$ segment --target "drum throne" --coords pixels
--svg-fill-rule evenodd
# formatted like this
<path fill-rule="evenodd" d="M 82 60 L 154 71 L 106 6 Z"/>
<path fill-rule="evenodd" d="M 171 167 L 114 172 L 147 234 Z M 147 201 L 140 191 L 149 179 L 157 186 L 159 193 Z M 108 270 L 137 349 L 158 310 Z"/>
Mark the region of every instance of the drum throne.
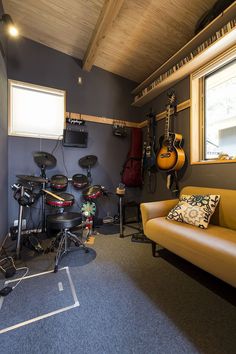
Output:
<path fill-rule="evenodd" d="M 80 227 L 82 230 L 82 218 L 80 213 L 70 212 L 64 212 L 62 213 L 52 214 L 47 216 L 47 226 L 52 229 L 60 230 L 56 237 L 56 241 L 59 243 L 55 260 L 54 272 L 58 272 L 58 265 L 60 260 L 62 256 L 70 251 L 70 243 L 73 242 L 75 246 L 83 248 L 86 253 L 89 251 L 80 237 L 70 230 L 75 227 Z"/>

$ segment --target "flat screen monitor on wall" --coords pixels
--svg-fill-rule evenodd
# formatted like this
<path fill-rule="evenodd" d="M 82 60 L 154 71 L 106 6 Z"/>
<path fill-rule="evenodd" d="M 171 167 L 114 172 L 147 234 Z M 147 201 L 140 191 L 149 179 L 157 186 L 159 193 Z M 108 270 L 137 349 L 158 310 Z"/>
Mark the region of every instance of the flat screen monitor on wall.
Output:
<path fill-rule="evenodd" d="M 63 135 L 63 146 L 70 147 L 86 148 L 87 146 L 88 136 L 88 132 L 73 130 L 65 129 Z"/>

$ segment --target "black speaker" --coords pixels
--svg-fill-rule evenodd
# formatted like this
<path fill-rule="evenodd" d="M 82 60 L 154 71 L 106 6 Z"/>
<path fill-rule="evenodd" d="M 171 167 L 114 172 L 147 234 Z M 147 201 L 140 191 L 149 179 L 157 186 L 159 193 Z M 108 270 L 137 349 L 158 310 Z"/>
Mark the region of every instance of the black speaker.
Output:
<path fill-rule="evenodd" d="M 88 136 L 88 132 L 75 130 L 64 129 L 63 134 L 63 146 L 67 147 L 71 147 L 86 148 L 87 146 Z"/>

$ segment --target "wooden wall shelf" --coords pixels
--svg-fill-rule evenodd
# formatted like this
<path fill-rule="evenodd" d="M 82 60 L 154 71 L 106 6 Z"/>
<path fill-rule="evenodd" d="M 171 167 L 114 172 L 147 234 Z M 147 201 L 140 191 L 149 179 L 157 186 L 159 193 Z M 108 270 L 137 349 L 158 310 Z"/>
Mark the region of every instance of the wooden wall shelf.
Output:
<path fill-rule="evenodd" d="M 178 81 L 189 75 L 189 74 L 203 65 L 217 55 L 220 54 L 235 44 L 236 40 L 236 28 L 234 27 L 211 44 L 209 46 L 164 79 L 142 96 L 134 101 L 132 105 L 137 106 L 142 106 L 176 83 Z M 132 91 L 132 94 L 136 95 L 140 93 L 157 79 L 161 75 L 162 75 L 174 66 L 181 60 L 187 56 L 218 31 L 231 20 L 236 18 L 236 1 L 191 40 L 145 80 Z"/>

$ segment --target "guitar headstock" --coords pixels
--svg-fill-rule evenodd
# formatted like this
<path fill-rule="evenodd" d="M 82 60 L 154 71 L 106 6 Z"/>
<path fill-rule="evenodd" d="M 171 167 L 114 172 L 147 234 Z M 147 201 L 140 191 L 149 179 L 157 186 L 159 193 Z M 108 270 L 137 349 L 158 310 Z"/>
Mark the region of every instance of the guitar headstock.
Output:
<path fill-rule="evenodd" d="M 151 128 L 151 127 L 156 124 L 156 115 L 153 111 L 151 107 L 149 113 L 146 114 L 147 122 L 147 126 L 149 133 Z"/>
<path fill-rule="evenodd" d="M 168 102 L 170 106 L 174 106 L 176 102 L 176 96 L 174 91 L 170 91 L 167 95 L 168 95 Z"/>
<path fill-rule="evenodd" d="M 152 109 L 151 107 L 149 113 L 146 114 L 147 119 L 153 118 L 155 115 L 155 114 Z"/>

